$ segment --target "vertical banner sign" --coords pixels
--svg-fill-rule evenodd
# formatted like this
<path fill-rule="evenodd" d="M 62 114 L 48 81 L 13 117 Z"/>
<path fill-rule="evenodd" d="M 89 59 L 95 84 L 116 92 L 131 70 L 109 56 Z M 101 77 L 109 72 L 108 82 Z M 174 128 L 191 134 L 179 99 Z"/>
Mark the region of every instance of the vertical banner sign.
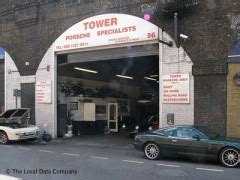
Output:
<path fill-rule="evenodd" d="M 52 100 L 51 81 L 38 81 L 40 82 L 36 82 L 36 102 L 39 104 L 45 104 L 49 103 L 48 104 L 52 103 Z"/>
<path fill-rule="evenodd" d="M 163 75 L 162 82 L 162 99 L 163 103 L 176 104 L 180 104 L 189 103 L 189 91 L 190 87 L 189 82 L 189 74 L 172 74 L 168 75 Z"/>

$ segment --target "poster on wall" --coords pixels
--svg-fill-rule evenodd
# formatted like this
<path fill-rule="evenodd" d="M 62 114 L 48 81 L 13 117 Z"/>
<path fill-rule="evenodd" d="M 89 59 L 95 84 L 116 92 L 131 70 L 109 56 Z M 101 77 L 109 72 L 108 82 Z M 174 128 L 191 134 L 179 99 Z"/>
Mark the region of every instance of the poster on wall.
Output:
<path fill-rule="evenodd" d="M 190 87 L 189 78 L 189 74 L 171 74 L 169 75 L 163 75 L 162 82 L 162 101 L 163 103 L 176 104 L 185 104 L 190 102 L 189 99 L 189 91 Z"/>
<path fill-rule="evenodd" d="M 106 14 L 94 16 L 84 20 L 76 24 L 70 28 L 59 37 L 56 41 L 54 45 L 55 51 L 61 51 L 77 49 L 93 47 L 100 46 L 121 44 L 128 43 L 145 41 L 154 40 L 158 40 L 158 32 L 159 28 L 155 25 L 141 18 L 125 14 L 119 14 Z"/>
<path fill-rule="evenodd" d="M 52 103 L 52 100 L 51 81 L 40 81 L 36 82 L 36 102 L 39 104 L 48 104 Z"/>

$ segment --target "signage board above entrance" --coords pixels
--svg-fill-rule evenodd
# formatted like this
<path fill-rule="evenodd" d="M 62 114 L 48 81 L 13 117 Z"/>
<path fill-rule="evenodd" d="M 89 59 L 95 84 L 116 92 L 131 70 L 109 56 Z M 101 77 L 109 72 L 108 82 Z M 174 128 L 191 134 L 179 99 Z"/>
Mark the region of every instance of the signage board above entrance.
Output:
<path fill-rule="evenodd" d="M 124 14 L 103 14 L 86 19 L 76 24 L 70 28 L 65 32 L 55 41 L 54 45 L 55 51 L 62 51 L 76 49 L 93 47 L 110 45 L 128 43 L 139 42 L 143 41 L 156 40 L 158 39 L 158 27 L 155 25 L 138 17 L 133 16 Z"/>

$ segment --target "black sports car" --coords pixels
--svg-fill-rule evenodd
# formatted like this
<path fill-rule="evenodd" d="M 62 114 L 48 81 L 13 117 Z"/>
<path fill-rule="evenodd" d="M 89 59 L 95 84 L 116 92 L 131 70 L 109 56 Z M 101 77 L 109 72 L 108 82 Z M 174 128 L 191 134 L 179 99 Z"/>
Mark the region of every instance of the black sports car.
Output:
<path fill-rule="evenodd" d="M 159 115 L 149 115 L 149 116 L 142 121 L 142 122 L 130 124 L 131 123 L 127 124 L 123 124 L 122 127 L 122 133 L 124 133 L 129 136 L 133 136 L 138 133 L 141 132 L 143 132 L 151 130 L 155 130 L 159 128 Z"/>
<path fill-rule="evenodd" d="M 216 160 L 220 160 L 221 164 L 227 167 L 235 167 L 239 165 L 240 157 L 240 139 L 220 138 L 210 138 L 206 135 L 195 128 L 191 126 L 170 126 L 172 127 L 161 128 L 157 130 L 138 134 L 135 137 L 135 141 L 134 145 L 137 150 L 143 151 L 145 155 L 148 159 L 153 160 L 160 158 L 162 156 L 172 156 L 191 157 L 209 159 Z"/>

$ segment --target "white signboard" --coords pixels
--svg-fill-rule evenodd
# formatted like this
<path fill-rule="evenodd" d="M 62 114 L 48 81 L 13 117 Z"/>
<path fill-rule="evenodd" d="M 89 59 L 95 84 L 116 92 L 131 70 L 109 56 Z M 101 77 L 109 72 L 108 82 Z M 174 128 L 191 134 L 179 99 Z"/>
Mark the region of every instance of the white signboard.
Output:
<path fill-rule="evenodd" d="M 189 74 L 172 74 L 168 75 L 163 75 L 162 82 L 162 102 L 165 103 L 189 103 L 189 88 L 190 90 L 189 81 Z"/>
<path fill-rule="evenodd" d="M 55 51 L 59 51 L 77 49 L 83 48 L 109 45 L 125 43 L 137 42 L 151 40 L 158 40 L 158 27 L 155 25 L 141 18 L 129 15 L 123 14 L 103 14 L 86 19 L 76 24 L 61 35 L 56 41 L 54 45 Z"/>
<path fill-rule="evenodd" d="M 52 103 L 52 99 L 51 86 L 51 81 L 38 81 L 40 82 L 36 82 L 36 101 L 38 104 L 47 103 Z"/>

